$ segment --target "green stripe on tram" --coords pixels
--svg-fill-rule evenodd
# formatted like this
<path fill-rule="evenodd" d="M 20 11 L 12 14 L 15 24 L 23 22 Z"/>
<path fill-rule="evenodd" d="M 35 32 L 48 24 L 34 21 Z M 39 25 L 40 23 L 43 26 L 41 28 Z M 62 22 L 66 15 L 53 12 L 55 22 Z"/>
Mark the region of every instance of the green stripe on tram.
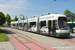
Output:
<path fill-rule="evenodd" d="M 63 37 L 68 36 L 69 38 L 70 34 L 71 33 L 56 33 L 56 37 Z"/>

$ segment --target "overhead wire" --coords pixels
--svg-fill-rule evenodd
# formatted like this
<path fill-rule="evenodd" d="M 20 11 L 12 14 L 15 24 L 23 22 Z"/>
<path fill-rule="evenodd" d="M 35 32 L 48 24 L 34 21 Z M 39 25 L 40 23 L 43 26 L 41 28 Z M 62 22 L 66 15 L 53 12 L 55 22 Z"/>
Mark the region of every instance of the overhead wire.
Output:
<path fill-rule="evenodd" d="M 68 1 L 70 0 L 66 1 L 69 5 L 75 9 L 75 7 Z M 65 1 L 66 0 L 64 0 L 64 1 Z"/>
<path fill-rule="evenodd" d="M 35 8 L 31 10 L 26 11 L 29 12 L 33 10 L 36 10 L 49 4 L 51 4 L 57 0 L 54 0 L 54 1 L 47 3 L 41 6 Z M 16 4 L 17 0 L 16 0 L 14 4 L 7 10 L 9 10 Z"/>
<path fill-rule="evenodd" d="M 9 10 L 16 4 L 17 0 L 16 0 L 14 4 L 7 10 Z"/>
<path fill-rule="evenodd" d="M 35 8 L 31 10 L 26 11 L 29 12 L 33 10 L 36 10 L 47 5 L 52 3 L 56 1 L 56 0 L 53 1 L 48 3 L 47 3 L 41 6 Z"/>
<path fill-rule="evenodd" d="M 75 9 L 75 8 L 68 0 L 68 2 L 71 6 L 72 7 Z"/>

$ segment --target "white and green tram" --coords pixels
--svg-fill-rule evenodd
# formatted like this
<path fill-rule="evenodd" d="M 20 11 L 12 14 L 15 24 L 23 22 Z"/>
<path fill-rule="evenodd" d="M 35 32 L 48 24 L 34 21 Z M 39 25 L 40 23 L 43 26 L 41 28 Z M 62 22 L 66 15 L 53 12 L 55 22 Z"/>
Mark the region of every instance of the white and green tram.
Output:
<path fill-rule="evenodd" d="M 25 25 L 23 26 L 27 25 L 26 28 L 24 27 L 24 31 L 25 30 L 29 31 L 30 30 L 32 32 L 41 33 L 39 34 L 44 34 L 52 36 L 61 37 L 69 37 L 70 35 L 70 33 L 67 26 L 67 19 L 65 15 L 59 14 L 49 14 L 51 15 L 47 15 L 34 18 L 27 19 L 21 22 L 22 23 L 23 24 Z M 18 20 L 18 23 L 19 25 L 18 26 L 18 28 L 21 24 L 19 24 L 20 23 Z M 11 25 L 15 23 L 16 21 L 14 23 L 12 22 L 11 21 Z M 25 24 L 23 23 L 27 23 Z M 27 27 L 28 29 L 26 29 Z M 31 29 L 29 29 L 29 28 L 30 28 Z"/>
<path fill-rule="evenodd" d="M 49 35 L 59 37 L 69 37 L 70 35 L 70 33 L 67 26 L 67 20 L 65 15 L 57 14 L 50 14 L 52 15 L 41 16 L 39 17 L 40 29 L 40 33 Z"/>

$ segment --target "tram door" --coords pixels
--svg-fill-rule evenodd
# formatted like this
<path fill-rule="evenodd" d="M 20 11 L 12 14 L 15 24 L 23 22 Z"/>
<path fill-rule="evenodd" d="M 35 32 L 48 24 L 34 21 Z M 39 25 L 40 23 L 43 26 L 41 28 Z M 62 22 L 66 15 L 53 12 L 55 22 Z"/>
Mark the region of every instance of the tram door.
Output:
<path fill-rule="evenodd" d="M 56 20 L 50 21 L 52 20 L 48 21 L 48 27 L 49 35 L 54 36 L 56 35 L 56 29 L 57 27 L 56 26 L 57 22 L 56 24 L 57 21 Z"/>
<path fill-rule="evenodd" d="M 48 22 L 48 29 L 49 35 L 52 35 L 52 32 L 51 25 L 52 27 L 51 23 L 52 23 L 50 19 Z"/>
<path fill-rule="evenodd" d="M 52 22 L 52 35 L 55 36 L 56 36 L 56 32 L 57 26 L 57 22 L 58 21 L 54 20 Z"/>

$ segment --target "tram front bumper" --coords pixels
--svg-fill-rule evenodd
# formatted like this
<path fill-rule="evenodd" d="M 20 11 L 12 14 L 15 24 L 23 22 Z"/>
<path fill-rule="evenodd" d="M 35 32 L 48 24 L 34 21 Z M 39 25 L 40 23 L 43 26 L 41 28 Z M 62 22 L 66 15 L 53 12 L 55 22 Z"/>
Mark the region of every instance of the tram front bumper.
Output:
<path fill-rule="evenodd" d="M 56 37 L 69 37 L 70 35 L 70 33 L 56 33 Z"/>

